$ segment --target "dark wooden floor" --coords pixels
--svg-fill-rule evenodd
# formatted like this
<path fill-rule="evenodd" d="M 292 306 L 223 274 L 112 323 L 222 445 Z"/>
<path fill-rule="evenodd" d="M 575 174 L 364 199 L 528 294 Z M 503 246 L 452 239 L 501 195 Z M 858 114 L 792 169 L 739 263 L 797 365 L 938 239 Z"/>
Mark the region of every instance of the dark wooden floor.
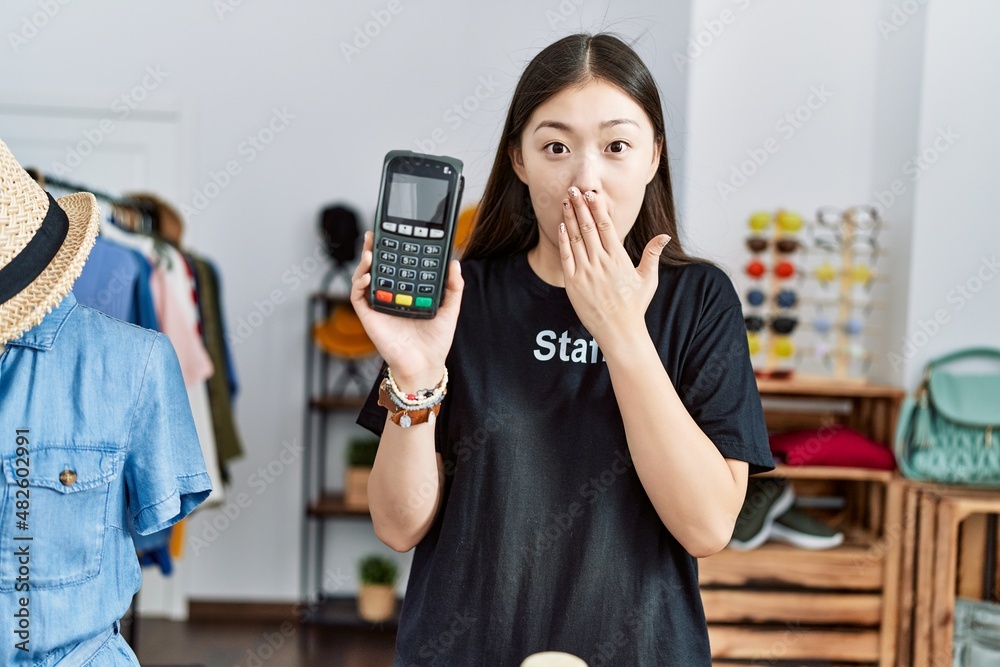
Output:
<path fill-rule="evenodd" d="M 142 618 L 140 622 L 137 653 L 142 667 L 391 667 L 394 653 L 395 633 L 388 631 L 307 626 L 297 626 L 290 624 L 251 622 L 229 623 L 191 623 Z M 836 667 L 824 662 L 781 662 L 787 667 Z M 719 662 L 717 667 L 741 667 L 730 663 Z M 128 638 L 128 627 L 125 623 L 122 633 Z"/>
<path fill-rule="evenodd" d="M 136 640 L 138 657 L 143 667 L 191 667 L 198 665 L 205 667 L 391 667 L 394 651 L 395 634 L 391 632 L 314 627 L 275 623 L 190 623 L 144 618 L 140 623 Z M 128 628 L 123 626 L 123 634 L 128 637 Z"/>

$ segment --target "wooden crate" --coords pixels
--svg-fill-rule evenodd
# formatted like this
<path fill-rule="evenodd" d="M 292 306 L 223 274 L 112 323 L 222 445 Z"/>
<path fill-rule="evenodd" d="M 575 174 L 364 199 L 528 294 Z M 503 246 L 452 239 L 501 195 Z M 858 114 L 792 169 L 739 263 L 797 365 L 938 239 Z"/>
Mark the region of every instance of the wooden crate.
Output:
<path fill-rule="evenodd" d="M 905 494 L 900 582 L 898 667 L 923 667 L 952 664 L 953 618 L 956 596 L 978 599 L 997 598 L 997 590 L 984 590 L 983 584 L 986 562 L 986 534 L 988 521 L 998 521 L 989 515 L 1000 514 L 1000 491 L 993 489 L 978 489 L 912 481 L 903 482 Z M 999 551 L 993 560 L 995 568 L 1000 561 Z M 1000 573 L 994 571 L 993 582 L 1000 580 Z"/>
<path fill-rule="evenodd" d="M 845 533 L 845 543 L 831 550 L 811 551 L 771 542 L 749 552 L 727 549 L 699 562 L 699 574 L 714 659 L 719 664 L 767 664 L 783 661 L 828 661 L 832 664 L 893 666 L 896 653 L 898 588 L 902 530 L 895 527 L 901 524 L 903 489 L 895 472 L 813 466 L 781 466 L 768 475 L 788 478 L 800 496 L 842 492 L 848 505 L 831 520 Z M 903 393 L 898 388 L 859 383 L 801 379 L 785 381 L 758 379 L 768 425 L 771 432 L 818 427 L 833 423 L 842 423 L 889 447 Z"/>

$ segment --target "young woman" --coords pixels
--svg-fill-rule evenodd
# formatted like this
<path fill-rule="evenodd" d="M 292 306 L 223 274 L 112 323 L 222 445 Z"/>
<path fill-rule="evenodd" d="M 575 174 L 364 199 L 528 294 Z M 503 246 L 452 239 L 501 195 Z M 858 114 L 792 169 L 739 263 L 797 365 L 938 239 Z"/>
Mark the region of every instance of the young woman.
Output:
<path fill-rule="evenodd" d="M 517 85 L 473 233 L 461 261 L 452 261 L 442 307 L 433 320 L 415 320 L 376 313 L 367 304 L 372 248 L 370 232 L 353 283 L 352 302 L 388 367 L 395 386 L 375 387 L 357 422 L 382 436 L 368 489 L 375 534 L 397 552 L 417 547 L 400 619 L 395 665 L 516 666 L 531 653 L 550 649 L 575 654 L 590 664 L 638 667 L 711 665 L 695 559 L 715 553 L 728 543 L 746 493 L 747 475 L 773 468 L 758 392 L 750 364 L 741 304 L 730 281 L 720 268 L 684 254 L 677 233 L 660 101 L 653 78 L 636 54 L 619 39 L 604 35 L 570 35 L 546 48 L 531 61 Z M 390 392 L 413 395 L 432 390 L 408 427 L 398 425 L 403 413 L 385 398 Z"/>

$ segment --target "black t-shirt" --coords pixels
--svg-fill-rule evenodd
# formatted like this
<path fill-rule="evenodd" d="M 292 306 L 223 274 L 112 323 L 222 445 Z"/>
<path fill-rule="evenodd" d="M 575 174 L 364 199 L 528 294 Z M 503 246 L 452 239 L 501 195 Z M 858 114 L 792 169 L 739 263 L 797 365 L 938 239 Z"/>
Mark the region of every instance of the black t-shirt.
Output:
<path fill-rule="evenodd" d="M 453 346 L 446 361 L 451 378 L 436 426 L 436 448 L 443 456 L 446 478 L 443 502 L 432 527 L 416 548 L 401 613 L 394 666 L 515 667 L 529 654 L 555 649 L 580 656 L 592 667 L 604 665 L 699 667 L 711 665 L 707 626 L 698 586 L 697 563 L 665 528 L 642 486 L 630 458 L 623 422 L 601 351 L 580 322 L 565 291 L 538 278 L 523 253 L 508 259 L 466 261 L 461 265 L 465 288 Z M 713 264 L 661 268 L 658 286 L 645 320 L 667 372 L 689 412 L 725 457 L 749 462 L 751 474 L 773 468 L 761 404 L 751 366 L 740 301 L 728 276 Z M 377 405 L 377 383 L 356 422 L 380 435 L 387 411 Z"/>

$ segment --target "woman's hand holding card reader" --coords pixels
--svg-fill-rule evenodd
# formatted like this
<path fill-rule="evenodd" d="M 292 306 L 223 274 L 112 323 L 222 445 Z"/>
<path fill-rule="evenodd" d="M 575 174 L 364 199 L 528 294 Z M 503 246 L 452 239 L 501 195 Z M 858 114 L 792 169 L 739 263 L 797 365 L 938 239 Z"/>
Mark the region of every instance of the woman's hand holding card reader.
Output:
<path fill-rule="evenodd" d="M 390 151 L 385 158 L 376 215 L 369 302 L 374 310 L 407 317 L 430 319 L 435 316 L 443 295 L 448 264 L 451 258 L 457 217 L 464 185 L 463 163 L 455 158 L 414 153 L 409 151 Z"/>

